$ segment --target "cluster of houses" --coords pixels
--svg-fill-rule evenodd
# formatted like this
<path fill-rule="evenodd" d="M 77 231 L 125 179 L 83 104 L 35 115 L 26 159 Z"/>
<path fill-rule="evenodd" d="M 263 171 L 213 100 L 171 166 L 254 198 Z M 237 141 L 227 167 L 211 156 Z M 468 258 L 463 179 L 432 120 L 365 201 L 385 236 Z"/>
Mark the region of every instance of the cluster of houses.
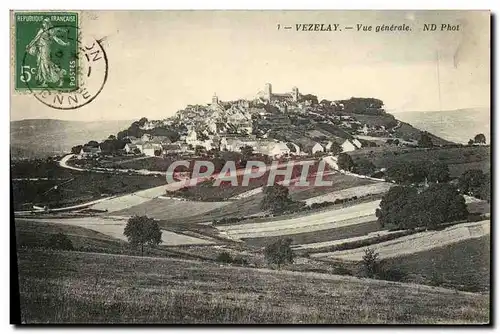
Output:
<path fill-rule="evenodd" d="M 213 149 L 225 151 L 241 152 L 242 147 L 251 147 L 253 153 L 278 158 L 286 156 L 305 156 L 325 152 L 330 152 L 334 141 L 330 141 L 322 143 L 316 142 L 310 142 L 304 145 L 299 143 L 288 142 L 284 142 L 273 139 L 258 138 L 252 135 L 245 136 L 228 134 L 223 136 L 213 135 L 209 135 L 201 139 L 197 139 L 196 131 L 192 131 L 178 142 L 172 143 L 167 137 L 161 136 L 153 136 L 146 134 L 140 138 L 128 137 L 130 142 L 125 145 L 124 149 L 125 153 L 149 156 L 160 156 L 178 154 L 194 154 L 197 147 L 201 147 L 208 152 Z M 361 148 L 361 143 L 356 139 L 349 140 L 349 139 L 342 140 L 339 138 L 337 142 L 342 148 L 342 152 L 348 152 Z M 95 157 L 102 153 L 100 147 L 83 146 L 78 157 L 81 159 Z"/>
<path fill-rule="evenodd" d="M 153 136 L 149 134 L 144 134 L 141 138 L 131 137 L 127 137 L 130 142 L 125 145 L 124 150 L 128 154 L 143 154 L 147 156 L 158 156 L 172 154 L 176 154 L 188 151 L 189 149 L 188 145 L 184 143 L 180 142 L 172 143 L 168 137 L 164 136 Z"/>
<path fill-rule="evenodd" d="M 145 134 L 140 138 L 127 137 L 129 142 L 125 145 L 124 150 L 126 154 L 139 154 L 149 156 L 158 156 L 195 153 L 200 147 L 206 151 L 215 150 L 239 152 L 242 147 L 251 147 L 254 153 L 275 157 L 295 155 L 313 155 L 319 152 L 329 152 L 334 142 L 342 147 L 343 152 L 348 152 L 362 147 L 358 139 L 348 139 L 336 138 L 329 141 L 320 141 L 308 140 L 304 142 L 286 142 L 268 138 L 269 131 L 284 130 L 290 129 L 291 123 L 289 113 L 305 113 L 310 117 L 317 117 L 322 121 L 333 124 L 345 129 L 352 129 L 356 128 L 358 133 L 368 134 L 379 129 L 372 129 L 366 125 L 361 129 L 362 124 L 349 115 L 329 115 L 329 119 L 325 119 L 326 115 L 321 113 L 321 106 L 315 105 L 309 100 L 303 100 L 298 88 L 294 87 L 290 93 L 273 93 L 271 84 L 266 84 L 264 91 L 259 92 L 253 101 L 241 100 L 226 102 L 220 101 L 217 95 L 213 95 L 211 103 L 207 105 L 189 105 L 182 110 L 178 111 L 174 117 L 158 121 L 146 121 L 140 128 L 147 131 L 162 126 L 169 126 L 174 123 L 184 125 L 178 142 L 172 142 L 168 137 Z M 79 155 L 80 158 L 93 157 L 101 153 L 99 147 L 83 147 Z M 271 106 L 280 112 L 270 112 L 263 106 Z"/>

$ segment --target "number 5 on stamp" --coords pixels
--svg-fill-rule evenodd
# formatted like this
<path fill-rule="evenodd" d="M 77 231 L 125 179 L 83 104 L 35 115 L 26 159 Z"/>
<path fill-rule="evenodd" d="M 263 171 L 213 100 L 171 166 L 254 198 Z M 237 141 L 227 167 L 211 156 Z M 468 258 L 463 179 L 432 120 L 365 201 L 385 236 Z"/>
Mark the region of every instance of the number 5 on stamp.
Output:
<path fill-rule="evenodd" d="M 15 12 L 15 35 L 16 39 L 15 46 L 15 84 L 16 90 L 40 90 L 69 91 L 78 89 L 78 38 L 77 34 L 78 22 L 78 13 L 32 12 Z"/>

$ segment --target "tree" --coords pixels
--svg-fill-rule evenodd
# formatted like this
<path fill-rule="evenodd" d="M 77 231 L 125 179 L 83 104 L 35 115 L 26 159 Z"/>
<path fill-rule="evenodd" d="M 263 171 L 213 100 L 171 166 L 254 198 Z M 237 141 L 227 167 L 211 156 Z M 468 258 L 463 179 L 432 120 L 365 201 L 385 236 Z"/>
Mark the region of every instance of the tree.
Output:
<path fill-rule="evenodd" d="M 367 248 L 366 247 L 364 256 L 362 258 L 362 263 L 365 273 L 367 277 L 372 278 L 376 276 L 380 270 L 380 262 L 378 258 L 379 257 L 379 253 L 375 252 L 376 251 L 371 248 Z"/>
<path fill-rule="evenodd" d="M 420 138 L 418 141 L 418 146 L 421 147 L 428 148 L 433 147 L 433 143 L 431 138 L 428 132 L 421 132 L 420 137 Z"/>
<path fill-rule="evenodd" d="M 276 264 L 279 270 L 283 264 L 289 263 L 293 263 L 293 252 L 291 248 L 292 238 L 281 238 L 265 247 L 264 254 L 266 259 L 269 264 Z"/>
<path fill-rule="evenodd" d="M 81 145 L 77 145 L 71 148 L 71 153 L 74 154 L 79 154 L 83 146 Z"/>
<path fill-rule="evenodd" d="M 317 96 L 310 94 L 304 94 L 306 95 L 302 95 L 299 99 L 299 102 L 306 101 L 312 101 L 310 102 L 314 105 L 318 104 L 318 100 Z"/>
<path fill-rule="evenodd" d="M 337 163 L 340 169 L 351 171 L 354 167 L 355 165 L 351 157 L 351 156 L 346 153 L 343 153 L 339 154 Z"/>
<path fill-rule="evenodd" d="M 420 193 L 413 187 L 404 187 L 400 186 L 391 188 L 387 194 L 381 199 L 380 208 L 376 210 L 376 215 L 382 227 L 393 226 L 401 228 L 413 228 L 421 226 L 434 227 L 444 223 L 460 220 L 466 218 L 468 214 L 464 198 L 460 195 L 455 187 L 447 183 L 437 183 L 432 185 L 428 188 Z"/>
<path fill-rule="evenodd" d="M 389 180 L 392 180 L 398 183 L 405 184 L 417 183 L 424 182 L 428 174 L 428 167 L 426 162 L 422 161 L 418 162 L 403 161 L 399 161 L 391 165 L 387 170 L 387 175 Z"/>
<path fill-rule="evenodd" d="M 204 147 L 200 145 L 196 145 L 195 150 L 195 155 L 200 156 L 205 152 L 205 147 Z"/>
<path fill-rule="evenodd" d="M 339 155 L 342 151 L 343 150 L 342 146 L 338 143 L 334 141 L 331 146 L 330 149 L 330 153 L 332 153 L 334 155 Z"/>
<path fill-rule="evenodd" d="M 464 198 L 453 185 L 446 183 L 440 183 L 438 184 L 433 184 L 417 196 L 417 200 L 414 204 L 414 213 L 416 213 L 419 218 L 425 217 L 425 222 L 416 226 L 424 226 L 433 227 L 445 223 L 464 219 L 467 217 L 468 213 Z"/>
<path fill-rule="evenodd" d="M 353 169 L 355 173 L 365 175 L 372 175 L 375 171 L 376 167 L 375 166 L 371 161 L 366 158 L 361 159 L 355 163 L 355 165 Z"/>
<path fill-rule="evenodd" d="M 101 151 L 104 153 L 110 153 L 115 151 L 115 146 L 112 140 L 104 140 L 100 145 Z"/>
<path fill-rule="evenodd" d="M 396 186 L 391 188 L 382 199 L 380 204 L 380 208 L 376 209 L 376 216 L 381 227 L 394 226 L 399 226 L 404 216 L 403 208 L 416 199 L 417 193 L 417 189 L 410 187 Z"/>
<path fill-rule="evenodd" d="M 147 124 L 148 120 L 146 117 L 144 117 L 140 119 L 137 123 L 139 126 L 144 126 L 146 122 Z"/>
<path fill-rule="evenodd" d="M 253 154 L 253 147 L 248 145 L 246 145 L 241 147 L 240 146 L 240 151 L 242 154 L 244 160 L 248 160 Z"/>
<path fill-rule="evenodd" d="M 479 192 L 479 197 L 484 200 L 488 201 L 488 204 L 491 200 L 491 193 L 490 195 L 491 189 L 491 176 L 490 172 L 489 172 L 485 174 L 484 181 Z"/>
<path fill-rule="evenodd" d="M 473 196 L 477 196 L 480 192 L 481 188 L 487 179 L 485 174 L 481 170 L 477 169 L 466 170 L 459 178 L 458 181 L 458 187 L 460 192 Z"/>
<path fill-rule="evenodd" d="M 272 185 L 274 186 L 268 186 L 263 188 L 264 197 L 261 202 L 261 206 L 262 210 L 270 210 L 274 213 L 278 212 L 282 212 L 290 205 L 292 201 L 289 195 L 289 189 L 283 185 L 277 184 Z"/>
<path fill-rule="evenodd" d="M 89 141 L 86 145 L 86 146 L 95 147 L 99 147 L 99 143 L 97 141 L 93 140 Z"/>
<path fill-rule="evenodd" d="M 472 146 L 474 143 L 473 139 L 469 139 L 468 144 L 470 146 Z"/>
<path fill-rule="evenodd" d="M 141 257 L 143 254 L 145 244 L 153 247 L 158 245 L 161 241 L 161 237 L 162 233 L 156 220 L 153 219 L 146 216 L 132 216 L 128 221 L 124 231 L 124 235 L 126 236 L 130 244 L 135 247 L 141 246 Z"/>
<path fill-rule="evenodd" d="M 486 143 L 486 139 L 485 135 L 481 133 L 482 134 L 477 134 L 474 138 L 474 143 L 483 144 L 484 144 Z"/>
<path fill-rule="evenodd" d="M 448 165 L 444 163 L 434 163 L 429 166 L 427 177 L 428 181 L 433 182 L 447 182 L 450 178 Z"/>

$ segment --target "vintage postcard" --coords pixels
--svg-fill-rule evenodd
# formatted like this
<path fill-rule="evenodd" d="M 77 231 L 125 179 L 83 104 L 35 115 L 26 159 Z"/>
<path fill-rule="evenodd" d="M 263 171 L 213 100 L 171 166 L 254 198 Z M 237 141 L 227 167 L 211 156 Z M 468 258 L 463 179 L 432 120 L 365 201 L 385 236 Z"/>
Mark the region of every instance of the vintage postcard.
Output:
<path fill-rule="evenodd" d="M 10 124 L 12 235 L 11 261 L 18 268 L 11 283 L 12 322 L 22 324 L 125 324 L 490 324 L 491 248 L 490 11 L 79 11 L 11 11 Z"/>

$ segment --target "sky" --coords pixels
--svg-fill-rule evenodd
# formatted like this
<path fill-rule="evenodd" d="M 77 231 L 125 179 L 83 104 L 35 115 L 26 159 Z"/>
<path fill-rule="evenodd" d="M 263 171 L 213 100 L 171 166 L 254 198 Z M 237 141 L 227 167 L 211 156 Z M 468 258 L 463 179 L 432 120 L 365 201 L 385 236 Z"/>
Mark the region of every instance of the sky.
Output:
<path fill-rule="evenodd" d="M 104 38 L 104 46 L 109 62 L 109 77 L 100 95 L 92 102 L 81 108 L 73 110 L 58 110 L 45 106 L 30 94 L 11 92 L 11 120 L 34 118 L 46 118 L 89 121 L 139 118 L 160 119 L 168 117 L 189 104 L 208 104 L 215 91 L 221 100 L 255 97 L 268 81 L 272 84 L 274 92 L 288 92 L 296 85 L 302 93 L 311 93 L 330 100 L 358 97 L 374 97 L 383 100 L 389 112 L 445 110 L 490 106 L 490 12 L 470 11 L 203 11 L 89 11 L 80 13 L 81 31 L 97 39 Z M 353 25 L 354 29 L 335 32 L 295 31 L 296 24 L 311 23 L 338 24 L 342 27 Z M 356 32 L 356 24 L 376 27 L 383 24 L 410 25 L 412 32 Z M 423 31 L 424 23 L 444 24 L 459 25 L 459 31 Z M 277 29 L 277 24 L 293 26 L 290 30 Z"/>

